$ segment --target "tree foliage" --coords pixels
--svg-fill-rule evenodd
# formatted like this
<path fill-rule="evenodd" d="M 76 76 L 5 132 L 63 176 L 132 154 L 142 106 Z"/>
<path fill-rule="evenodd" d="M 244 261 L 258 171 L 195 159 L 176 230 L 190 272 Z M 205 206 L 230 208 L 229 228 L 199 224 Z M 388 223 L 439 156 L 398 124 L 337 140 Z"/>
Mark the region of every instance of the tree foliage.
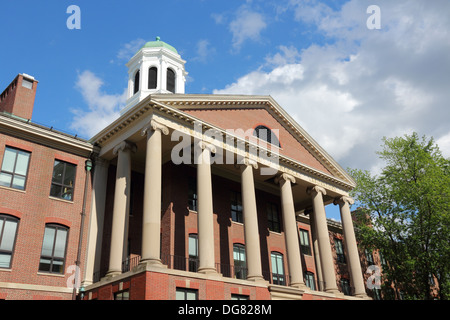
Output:
<path fill-rule="evenodd" d="M 383 150 L 377 153 L 386 163 L 380 174 L 374 175 L 367 171 L 355 169 L 348 170 L 357 182 L 357 187 L 353 190 L 352 195 L 361 208 L 355 212 L 358 241 L 364 248 L 379 249 L 387 263 L 383 268 L 384 289 L 385 293 L 393 287 L 397 296 L 401 290 L 404 299 L 449 299 L 450 293 L 450 160 L 444 158 L 434 141 L 425 137 L 419 138 L 417 133 L 384 140 Z"/>

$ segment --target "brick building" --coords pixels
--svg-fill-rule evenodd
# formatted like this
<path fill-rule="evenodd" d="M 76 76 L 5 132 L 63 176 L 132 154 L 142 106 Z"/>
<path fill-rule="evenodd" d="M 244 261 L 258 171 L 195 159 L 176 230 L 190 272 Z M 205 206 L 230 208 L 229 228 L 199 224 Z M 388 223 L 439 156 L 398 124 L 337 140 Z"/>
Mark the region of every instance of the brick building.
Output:
<path fill-rule="evenodd" d="M 367 299 L 360 257 L 356 244 L 349 207 L 352 202 L 347 193 L 355 186 L 352 178 L 269 96 L 192 95 L 184 93 L 185 72 L 184 63 L 175 48 L 158 39 L 146 44 L 128 63 L 129 72 L 128 101 L 119 118 L 86 142 L 36 125 L 27 120 L 32 115 L 6 106 L 0 100 L 1 121 L 0 150 L 2 170 L 0 193 L 0 222 L 9 225 L 5 243 L 0 269 L 0 298 L 71 298 L 73 273 L 66 270 L 70 265 L 81 267 L 79 298 L 104 300 L 119 299 L 259 299 Z M 342 225 L 326 219 L 324 206 L 331 203 L 341 206 Z M 16 164 L 28 160 L 26 172 L 10 168 L 10 163 Z M 16 84 L 4 91 L 17 91 L 24 76 L 19 75 Z M 93 160 L 93 175 L 85 168 L 86 160 Z M 12 183 L 16 176 L 27 181 L 23 186 Z"/>

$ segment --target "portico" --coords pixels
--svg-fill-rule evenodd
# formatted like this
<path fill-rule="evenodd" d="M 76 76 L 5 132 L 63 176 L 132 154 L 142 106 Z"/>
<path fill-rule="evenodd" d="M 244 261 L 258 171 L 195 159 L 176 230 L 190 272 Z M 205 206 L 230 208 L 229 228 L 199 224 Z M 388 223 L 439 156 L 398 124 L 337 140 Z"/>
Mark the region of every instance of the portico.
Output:
<path fill-rule="evenodd" d="M 253 97 L 245 100 L 222 96 L 215 97 L 216 101 L 211 101 L 211 97 L 188 95 L 154 95 L 148 97 L 132 108 L 94 138 L 101 147 L 98 164 L 94 172 L 94 203 L 91 214 L 96 217 L 97 222 L 91 224 L 84 286 L 95 284 L 94 275 L 103 257 L 108 256 L 108 268 L 103 281 L 112 281 L 122 273 L 122 262 L 130 258 L 128 250 L 130 193 L 133 185 L 131 170 L 138 171 L 143 177 L 143 187 L 140 249 L 132 253 L 139 257 L 140 268 L 159 268 L 163 270 L 173 269 L 173 262 L 162 257 L 175 252 L 184 252 L 187 258 L 189 250 L 177 247 L 176 235 L 171 236 L 171 247 L 167 248 L 161 243 L 163 229 L 162 222 L 168 202 L 176 205 L 178 199 L 168 199 L 163 207 L 162 192 L 167 188 L 172 188 L 163 177 L 163 166 L 178 167 L 177 172 L 184 171 L 184 167 L 195 172 L 197 188 L 196 193 L 198 204 L 195 214 L 197 223 L 194 230 L 198 240 L 198 267 L 196 272 L 216 279 L 235 276 L 222 270 L 224 251 L 217 229 L 218 221 L 223 221 L 221 204 L 214 203 L 213 182 L 216 176 L 233 181 L 239 185 L 242 198 L 243 230 L 243 244 L 245 248 L 246 281 L 270 287 L 272 280 L 266 271 L 274 269 L 269 254 L 275 249 L 269 244 L 263 217 L 267 215 L 259 209 L 256 194 L 263 192 L 273 196 L 278 202 L 282 224 L 282 232 L 276 235 L 271 231 L 268 236 L 282 238 L 282 247 L 277 251 L 283 251 L 286 263 L 286 284 L 299 292 L 309 291 L 304 282 L 304 274 L 295 213 L 312 209 L 315 225 L 313 232 L 318 243 L 317 282 L 324 283 L 323 292 L 339 295 L 328 234 L 324 205 L 334 201 L 341 206 L 342 220 L 351 268 L 351 280 L 357 295 L 365 296 L 362 274 L 358 267 L 359 259 L 348 204 L 352 201 L 348 197 L 348 192 L 352 187 L 352 181 L 343 171 L 323 172 L 284 155 L 281 149 L 259 143 L 253 139 L 228 134 L 226 129 L 201 120 L 183 110 L 187 105 L 214 106 L 248 108 L 259 108 L 283 115 L 271 97 Z M 102 240 L 110 242 L 109 253 L 100 252 L 102 247 L 99 232 L 104 232 L 101 222 L 105 220 L 105 184 L 109 184 L 105 164 L 115 165 L 115 191 L 113 197 L 112 227 L 110 237 Z M 172 151 L 180 142 L 180 132 L 192 150 L 191 163 L 174 164 Z M 185 240 L 192 232 L 186 226 L 183 231 Z M 214 139 L 206 133 L 209 129 L 216 133 Z M 201 136 L 194 126 L 200 124 L 202 131 Z M 309 149 L 312 153 L 315 147 L 313 141 Z M 224 158 L 233 159 L 233 163 L 226 162 Z M 272 158 L 264 156 L 268 150 Z M 223 162 L 217 160 L 221 154 Z M 187 178 L 179 176 L 178 181 Z M 333 167 L 331 160 L 327 166 Z M 179 210 L 174 215 L 176 221 Z"/>

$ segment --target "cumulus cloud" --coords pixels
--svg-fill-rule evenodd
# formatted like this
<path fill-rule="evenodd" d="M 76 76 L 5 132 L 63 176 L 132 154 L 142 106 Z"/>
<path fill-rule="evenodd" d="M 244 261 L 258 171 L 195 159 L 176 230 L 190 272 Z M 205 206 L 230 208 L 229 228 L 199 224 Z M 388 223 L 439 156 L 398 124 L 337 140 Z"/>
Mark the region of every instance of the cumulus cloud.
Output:
<path fill-rule="evenodd" d="M 311 0 L 291 0 L 285 12 L 291 12 L 293 18 L 302 23 L 314 24 L 318 33 L 328 41 L 323 45 L 313 44 L 299 53 L 294 47 L 279 47 L 279 53 L 268 57 L 261 67 L 222 89 L 215 90 L 214 93 L 239 93 L 272 95 L 317 142 L 345 167 L 379 170 L 380 166 L 375 152 L 380 149 L 382 136 L 398 136 L 415 131 L 422 135 L 433 136 L 447 157 L 450 138 L 450 117 L 448 81 L 450 72 L 450 21 L 448 17 L 450 2 L 445 0 L 429 1 L 378 1 L 381 11 L 382 30 L 368 30 L 366 23 L 369 16 L 366 11 L 369 2 L 350 0 L 338 9 L 333 9 L 322 2 Z"/>
<path fill-rule="evenodd" d="M 196 61 L 202 62 L 206 62 L 214 55 L 216 51 L 214 47 L 212 47 L 209 41 L 205 39 L 202 39 L 197 42 L 197 46 L 196 55 L 193 60 Z"/>
<path fill-rule="evenodd" d="M 122 45 L 117 54 L 117 59 L 122 60 L 120 61 L 125 60 L 127 61 L 133 57 L 138 51 L 141 48 L 145 45 L 146 42 L 147 41 L 141 38 L 138 38 Z"/>
<path fill-rule="evenodd" d="M 93 136 L 120 116 L 120 111 L 126 101 L 126 88 L 122 94 L 108 94 L 101 90 L 104 83 L 100 78 L 90 71 L 86 70 L 79 74 L 76 84 L 77 91 L 79 90 L 88 106 L 88 110 L 74 108 L 71 110 L 74 116 L 70 127 L 85 136 L 89 138 Z"/>
<path fill-rule="evenodd" d="M 229 29 L 232 34 L 232 45 L 235 50 L 239 51 L 244 42 L 248 40 L 256 41 L 260 41 L 260 34 L 267 26 L 263 15 L 259 13 L 248 8 L 247 5 L 242 5 L 238 10 L 235 18 L 229 25 Z"/>

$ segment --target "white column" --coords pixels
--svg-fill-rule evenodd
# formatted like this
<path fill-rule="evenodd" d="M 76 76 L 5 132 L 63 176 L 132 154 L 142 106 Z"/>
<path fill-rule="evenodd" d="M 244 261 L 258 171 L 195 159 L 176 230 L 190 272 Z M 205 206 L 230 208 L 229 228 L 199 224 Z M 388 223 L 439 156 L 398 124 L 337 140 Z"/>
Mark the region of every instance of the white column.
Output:
<path fill-rule="evenodd" d="M 360 261 L 354 229 L 350 209 L 350 204 L 354 203 L 353 199 L 348 197 L 343 196 L 339 198 L 335 199 L 334 204 L 339 204 L 344 236 L 344 247 L 347 253 L 348 259 L 349 271 L 352 283 L 355 290 L 354 295 L 363 298 L 367 298 L 364 283 Z"/>
<path fill-rule="evenodd" d="M 131 153 L 136 151 L 136 147 L 134 144 L 124 141 L 114 148 L 113 152 L 118 155 L 114 203 L 110 253 L 109 268 L 106 276 L 113 276 L 119 274 L 121 274 L 122 270 L 123 253 L 127 243 L 126 234 L 127 220 L 129 212 L 129 207 L 131 180 Z"/>
<path fill-rule="evenodd" d="M 161 264 L 160 253 L 161 204 L 162 163 L 162 134 L 168 135 L 169 131 L 167 127 L 152 120 L 142 131 L 142 135 L 146 135 L 147 141 L 146 158 L 144 188 L 144 195 L 142 233 L 142 253 L 141 262 L 156 264 Z"/>
<path fill-rule="evenodd" d="M 213 208 L 212 193 L 211 158 L 211 152 L 217 152 L 213 145 L 200 141 L 196 146 L 200 152 L 198 152 L 197 160 L 197 170 L 198 216 L 198 240 L 199 262 L 198 273 L 216 273 L 215 265 L 214 242 Z"/>
<path fill-rule="evenodd" d="M 96 157 L 94 165 L 94 172 L 92 194 L 92 198 L 88 237 L 84 279 L 83 278 L 82 286 L 87 286 L 93 283 L 93 277 L 94 273 L 100 270 L 101 251 L 102 247 L 103 230 L 105 207 L 107 182 L 109 162 L 98 157 Z"/>
<path fill-rule="evenodd" d="M 258 281 L 264 281 L 262 274 L 262 270 L 260 246 L 260 238 L 258 228 L 257 208 L 254 183 L 253 168 L 257 169 L 258 167 L 256 162 L 247 158 L 246 157 L 241 165 L 241 177 L 242 199 L 244 222 L 244 229 L 245 243 L 247 267 L 248 269 L 247 280 Z"/>
<path fill-rule="evenodd" d="M 325 292 L 335 293 L 339 293 L 336 283 L 336 278 L 328 230 L 325 209 L 323 201 L 323 197 L 326 193 L 325 189 L 316 186 L 314 187 L 308 188 L 308 192 L 312 196 L 314 212 L 314 217 L 317 233 L 317 237 L 319 248 L 319 253 L 322 269 L 322 275 L 325 283 L 324 284 Z"/>
<path fill-rule="evenodd" d="M 275 182 L 280 184 L 281 190 L 281 201 L 283 217 L 283 223 L 285 235 L 290 279 L 290 286 L 305 288 L 301 259 L 299 242 L 293 196 L 291 183 L 295 183 L 295 178 L 288 174 L 284 173 L 277 177 Z"/>

